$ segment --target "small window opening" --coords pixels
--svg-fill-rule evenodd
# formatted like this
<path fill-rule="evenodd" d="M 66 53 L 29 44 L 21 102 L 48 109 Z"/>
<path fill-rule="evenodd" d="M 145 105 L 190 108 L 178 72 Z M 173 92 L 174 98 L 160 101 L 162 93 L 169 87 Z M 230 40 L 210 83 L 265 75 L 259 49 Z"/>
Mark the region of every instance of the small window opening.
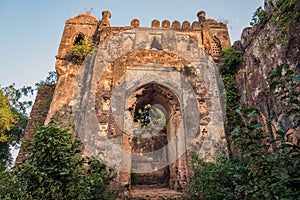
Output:
<path fill-rule="evenodd" d="M 74 45 L 82 43 L 82 42 L 84 39 L 84 35 L 81 33 L 79 34 L 78 35 L 75 39 L 74 41 Z"/>

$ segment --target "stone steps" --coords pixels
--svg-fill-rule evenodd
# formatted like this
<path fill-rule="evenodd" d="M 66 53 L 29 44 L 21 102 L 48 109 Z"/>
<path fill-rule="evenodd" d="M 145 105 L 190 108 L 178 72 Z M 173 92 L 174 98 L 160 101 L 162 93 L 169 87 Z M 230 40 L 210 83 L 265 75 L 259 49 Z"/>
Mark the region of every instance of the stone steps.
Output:
<path fill-rule="evenodd" d="M 152 185 L 143 185 L 141 186 L 136 186 L 131 189 L 130 194 L 130 199 L 133 200 L 183 200 L 183 193 L 178 192 L 174 190 L 172 190 L 166 187 L 162 187 L 164 188 L 159 187 L 159 188 Z"/>

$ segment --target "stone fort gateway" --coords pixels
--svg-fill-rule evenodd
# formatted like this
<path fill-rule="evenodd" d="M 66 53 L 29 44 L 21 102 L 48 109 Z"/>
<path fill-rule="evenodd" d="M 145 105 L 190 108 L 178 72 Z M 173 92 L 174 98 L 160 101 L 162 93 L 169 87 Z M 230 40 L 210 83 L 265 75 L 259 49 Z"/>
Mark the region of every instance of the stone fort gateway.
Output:
<path fill-rule="evenodd" d="M 198 12 L 194 22 L 164 21 L 153 20 L 150 27 L 140 27 L 139 19 L 133 19 L 129 26 L 119 27 L 114 27 L 110 25 L 111 12 L 107 11 L 102 11 L 102 20 L 98 20 L 90 14 L 80 14 L 66 21 L 64 30 L 56 59 L 56 70 L 58 74 L 58 80 L 55 89 L 48 88 L 44 93 L 53 98 L 49 106 L 41 107 L 41 98 L 43 91 L 39 91 L 25 134 L 25 140 L 31 140 L 34 127 L 35 113 L 41 110 L 45 113 L 41 123 L 46 124 L 50 122 L 51 118 L 56 118 L 65 123 L 73 123 L 75 128 L 74 133 L 81 139 L 85 155 L 92 155 L 102 158 L 108 166 L 116 169 L 117 175 L 116 181 L 120 186 L 143 185 L 161 185 L 173 190 L 186 191 L 191 174 L 190 153 L 195 151 L 203 158 L 210 160 L 217 150 L 224 144 L 224 103 L 222 97 L 222 84 L 219 76 L 217 64 L 220 58 L 220 52 L 231 44 L 226 24 L 207 18 L 204 11 Z M 73 46 L 83 41 L 91 41 L 95 46 L 94 50 L 87 56 L 82 64 L 72 62 L 66 58 Z M 21 151 L 18 160 L 22 157 Z"/>

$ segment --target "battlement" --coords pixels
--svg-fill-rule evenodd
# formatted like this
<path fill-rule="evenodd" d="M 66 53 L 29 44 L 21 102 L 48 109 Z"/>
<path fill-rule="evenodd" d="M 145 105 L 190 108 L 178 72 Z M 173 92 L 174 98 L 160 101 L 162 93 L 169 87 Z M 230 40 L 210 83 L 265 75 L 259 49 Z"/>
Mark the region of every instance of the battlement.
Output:
<path fill-rule="evenodd" d="M 202 29 L 203 29 L 204 25 L 208 25 L 210 27 L 219 28 L 223 28 L 227 29 L 227 25 L 223 23 L 210 18 L 206 19 L 205 15 L 207 14 L 203 11 L 201 11 L 197 14 L 198 20 L 191 23 L 192 22 L 187 21 L 183 21 L 182 23 L 176 20 L 175 20 L 171 23 L 170 21 L 166 19 L 160 22 L 160 21 L 156 19 L 152 20 L 151 24 L 151 28 L 167 28 L 179 31 L 188 30 L 194 30 L 198 31 Z M 102 15 L 102 19 L 100 23 L 104 24 L 103 21 L 108 22 L 109 22 L 111 17 L 111 13 L 108 11 L 103 11 Z M 140 24 L 140 20 L 136 18 L 130 22 L 130 27 L 134 28 L 138 28 L 141 27 Z M 106 27 L 110 27 L 110 23 L 106 23 Z"/>
<path fill-rule="evenodd" d="M 176 20 L 175 20 L 171 23 L 170 21 L 166 19 L 160 22 L 159 20 L 155 19 L 152 21 L 150 27 L 153 28 L 167 28 L 179 31 L 188 30 L 194 30 L 198 31 L 202 29 L 203 29 L 204 24 L 208 25 L 209 27 L 222 28 L 227 28 L 226 24 L 222 23 L 210 18 L 206 19 L 205 16 L 204 11 L 200 11 L 197 15 L 198 19 L 198 21 L 188 22 L 190 21 L 183 21 L 182 23 Z M 93 16 L 89 13 L 82 14 L 82 13 L 78 14 L 76 17 L 68 19 L 66 22 L 66 24 L 88 25 L 92 25 L 99 24 L 102 26 L 107 27 L 111 27 L 110 23 L 111 13 L 108 11 L 103 11 L 102 14 L 102 20 L 99 21 Z M 135 17 L 130 23 L 129 27 L 136 28 L 142 27 L 140 25 L 140 20 L 136 18 Z"/>
<path fill-rule="evenodd" d="M 219 60 L 221 51 L 225 48 L 231 45 L 228 32 L 227 25 L 221 22 L 206 17 L 205 11 L 201 11 L 196 14 L 198 20 L 191 22 L 187 21 L 179 22 L 178 20 L 170 21 L 166 19 L 161 21 L 156 19 L 152 20 L 150 27 L 141 27 L 139 18 L 132 19 L 129 25 L 121 27 L 115 26 L 111 26 L 110 20 L 113 15 L 107 10 L 102 12 L 102 19 L 98 20 L 89 13 L 83 14 L 79 14 L 75 17 L 67 20 L 58 53 L 57 58 L 62 59 L 70 50 L 79 36 L 81 39 L 93 41 L 93 43 L 97 45 L 109 38 L 128 30 L 141 28 L 145 29 L 149 29 L 149 31 L 158 31 L 161 29 L 166 30 L 175 31 L 188 36 L 196 41 L 213 57 L 215 61 Z"/>

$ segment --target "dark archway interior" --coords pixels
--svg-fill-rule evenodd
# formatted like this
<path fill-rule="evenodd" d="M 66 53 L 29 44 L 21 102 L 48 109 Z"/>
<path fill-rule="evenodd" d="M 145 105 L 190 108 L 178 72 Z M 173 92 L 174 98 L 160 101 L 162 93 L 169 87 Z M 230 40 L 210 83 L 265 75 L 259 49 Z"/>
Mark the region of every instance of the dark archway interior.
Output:
<path fill-rule="evenodd" d="M 84 35 L 81 33 L 79 33 L 74 40 L 73 45 L 76 45 L 81 43 L 84 39 Z"/>
<path fill-rule="evenodd" d="M 161 149 L 168 144 L 170 137 L 168 134 L 172 129 L 172 124 L 170 117 L 173 111 L 172 105 L 170 103 L 170 98 L 174 100 L 174 96 L 170 95 L 170 90 L 162 86 L 155 83 L 151 83 L 142 87 L 133 93 L 130 110 L 135 122 L 136 127 L 138 127 L 134 134 L 132 141 L 132 146 L 131 148 L 133 153 L 144 154 L 156 151 Z M 169 165 L 159 169 L 155 167 L 160 165 L 162 163 L 168 163 L 168 151 L 166 147 L 166 150 L 148 159 L 138 161 L 132 158 L 132 167 L 149 167 L 149 172 L 145 173 L 141 173 L 131 174 L 131 181 L 132 185 L 169 185 L 170 173 Z"/>

